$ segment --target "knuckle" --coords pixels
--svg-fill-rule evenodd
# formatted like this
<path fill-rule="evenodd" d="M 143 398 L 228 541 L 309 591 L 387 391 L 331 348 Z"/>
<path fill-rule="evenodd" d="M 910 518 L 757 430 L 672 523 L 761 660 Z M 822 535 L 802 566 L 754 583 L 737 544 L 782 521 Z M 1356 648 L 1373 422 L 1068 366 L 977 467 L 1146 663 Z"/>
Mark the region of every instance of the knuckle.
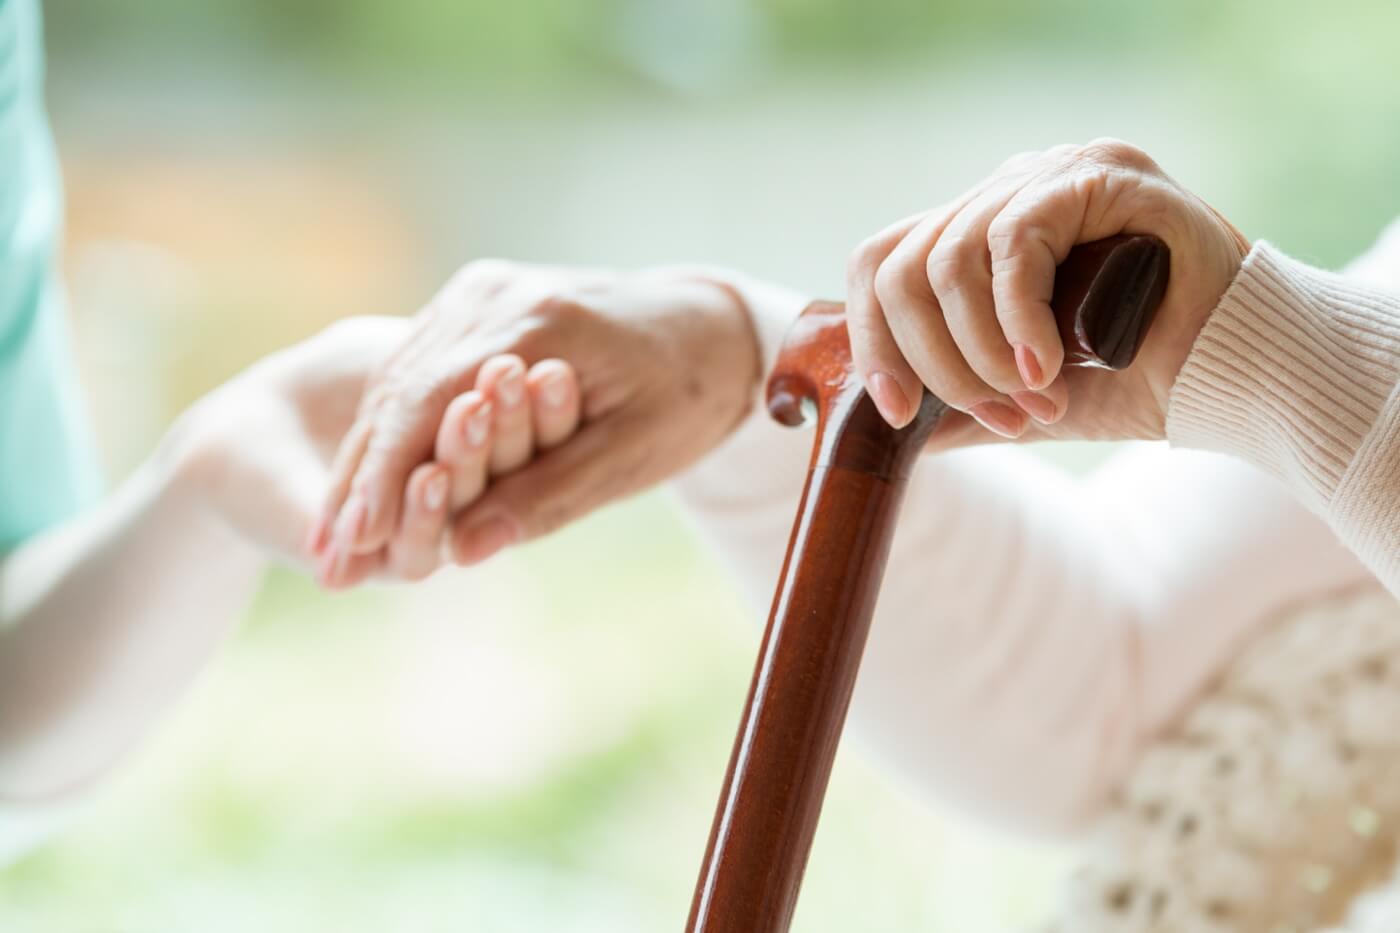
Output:
<path fill-rule="evenodd" d="M 935 293 L 940 295 L 955 292 L 965 285 L 968 272 L 978 263 L 982 261 L 977 245 L 966 237 L 941 238 L 928 256 L 925 267 L 927 278 Z"/>
<path fill-rule="evenodd" d="M 1026 170 L 1045 157 L 1045 153 L 1034 150 L 1026 150 L 1014 154 L 1003 161 L 996 171 L 996 175 L 1010 174 Z"/>
<path fill-rule="evenodd" d="M 846 322 L 852 345 L 852 352 L 858 359 L 874 346 L 879 322 L 879 310 L 870 303 L 855 303 L 847 305 Z"/>
<path fill-rule="evenodd" d="M 568 343 L 571 338 L 588 329 L 597 321 L 598 313 L 587 304 L 569 295 L 551 292 L 534 298 L 529 302 L 524 315 L 516 323 L 510 349 L 528 363 L 553 355 L 558 355 L 561 342 Z"/>
<path fill-rule="evenodd" d="M 1004 214 L 996 218 L 988 227 L 987 241 L 992 259 L 991 269 L 994 277 L 1000 272 L 1008 271 L 1006 267 L 1045 241 L 1045 231 L 1041 225 L 1021 214 Z"/>
<path fill-rule="evenodd" d="M 1066 143 L 1057 145 L 1045 151 L 1043 155 L 1043 165 L 1038 177 L 1046 180 L 1065 176 L 1079 169 L 1085 162 L 1084 152 L 1089 144 Z"/>
<path fill-rule="evenodd" d="M 881 242 L 878 237 L 872 236 L 862 241 L 852 250 L 847 259 L 846 276 L 848 284 L 870 279 L 876 274 L 880 264 Z"/>
<path fill-rule="evenodd" d="M 1026 306 L 1016 296 L 1008 294 L 1008 289 L 999 289 L 994 297 L 994 314 L 1004 332 L 1023 333 L 1027 324 L 1024 313 Z"/>
<path fill-rule="evenodd" d="M 906 271 L 899 262 L 886 260 L 875 271 L 873 281 L 873 289 L 878 300 L 888 311 L 890 306 L 904 303 L 909 296 L 908 277 Z"/>
<path fill-rule="evenodd" d="M 441 365 L 432 370 L 419 374 L 416 378 L 411 376 L 397 381 L 382 410 L 386 410 L 389 418 L 397 420 L 424 410 L 438 397 L 443 394 L 442 387 L 448 374 Z"/>
<path fill-rule="evenodd" d="M 959 274 L 957 261 L 946 254 L 941 254 L 936 251 L 929 255 L 926 269 L 928 280 L 935 294 L 946 295 L 955 291 L 959 286 Z"/>
<path fill-rule="evenodd" d="M 585 304 L 571 296 L 560 293 L 549 293 L 538 298 L 533 302 L 530 311 L 531 316 L 551 326 L 568 328 L 591 315 L 591 311 Z"/>
<path fill-rule="evenodd" d="M 1102 137 L 1092 141 L 1080 148 L 1078 154 L 1081 159 L 1103 166 L 1144 169 L 1153 165 L 1152 161 L 1142 149 L 1124 141 L 1113 137 Z"/>
<path fill-rule="evenodd" d="M 367 451 L 364 460 L 352 480 L 350 487 L 352 493 L 371 503 L 392 507 L 397 511 L 398 503 L 389 501 L 395 497 L 389 493 L 389 474 L 392 449 L 373 444 Z"/>
<path fill-rule="evenodd" d="M 1023 293 L 1028 284 L 1029 277 L 1025 274 L 1020 262 L 1025 253 L 1010 252 L 1003 256 L 994 256 L 992 268 L 991 290 L 997 317 L 1002 319 L 1006 314 L 1006 310 L 1003 306 L 1014 300 Z"/>
<path fill-rule="evenodd" d="M 541 318 L 525 318 L 516 327 L 509 343 L 509 352 L 518 356 L 528 364 L 550 354 L 550 348 L 555 342 L 554 338 L 558 337 L 563 326 Z"/>
<path fill-rule="evenodd" d="M 433 434 L 451 399 L 450 371 L 440 367 L 438 375 L 423 374 L 421 378 L 403 381 L 387 390 L 384 400 L 374 411 L 370 440 L 366 454 L 366 463 L 396 463 L 411 455 L 404 446 L 417 443 L 415 439 L 424 433 L 426 425 L 431 424 Z"/>
<path fill-rule="evenodd" d="M 365 387 L 362 393 L 359 407 L 361 411 L 369 410 L 375 402 L 382 387 L 394 379 L 403 367 L 399 361 L 402 354 L 397 352 L 385 360 L 373 366 L 369 369 Z"/>
<path fill-rule="evenodd" d="M 395 394 L 395 389 L 400 377 L 394 373 L 385 373 L 380 378 L 364 395 L 361 400 L 360 411 L 375 420 L 383 408 Z"/>

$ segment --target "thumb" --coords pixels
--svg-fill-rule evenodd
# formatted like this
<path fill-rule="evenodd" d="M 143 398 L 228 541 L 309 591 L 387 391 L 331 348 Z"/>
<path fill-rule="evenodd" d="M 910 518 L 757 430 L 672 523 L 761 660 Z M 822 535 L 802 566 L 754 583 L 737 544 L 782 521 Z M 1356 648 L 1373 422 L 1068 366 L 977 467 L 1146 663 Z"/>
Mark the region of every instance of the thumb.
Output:
<path fill-rule="evenodd" d="M 259 543 L 267 550 L 286 561 L 294 568 L 308 571 L 323 588 L 330 590 L 347 589 L 367 579 L 383 568 L 385 560 L 383 551 L 339 557 L 330 551 L 315 557 L 315 548 L 308 546 L 321 527 L 322 492 L 327 480 L 327 467 L 314 442 L 304 434 L 293 434 L 294 440 L 277 446 L 281 455 L 268 471 L 269 479 L 260 491 L 261 496 L 256 508 L 268 523 L 267 539 Z"/>
<path fill-rule="evenodd" d="M 615 416 L 588 426 L 568 442 L 540 456 L 523 469 L 494 482 L 484 495 L 454 521 L 447 544 L 453 561 L 463 565 L 479 563 L 507 546 L 541 537 L 601 507 L 651 485 L 640 471 L 647 455 L 646 432 L 640 420 Z"/>

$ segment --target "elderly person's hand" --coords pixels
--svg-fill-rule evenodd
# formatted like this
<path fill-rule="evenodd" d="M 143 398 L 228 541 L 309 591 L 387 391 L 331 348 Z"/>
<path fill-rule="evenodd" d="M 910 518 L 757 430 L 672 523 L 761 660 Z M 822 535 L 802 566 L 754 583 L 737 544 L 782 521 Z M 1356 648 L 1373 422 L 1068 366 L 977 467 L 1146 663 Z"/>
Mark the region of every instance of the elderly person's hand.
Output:
<path fill-rule="evenodd" d="M 515 542 L 542 535 L 606 503 L 662 481 L 708 452 L 738 424 L 750 406 L 760 374 L 757 340 L 739 295 L 725 283 L 688 270 L 660 269 L 631 273 L 525 265 L 492 260 L 470 263 L 415 317 L 412 336 L 376 375 L 338 462 L 322 523 L 332 560 L 360 560 L 396 543 L 401 534 L 402 492 L 410 475 L 440 452 L 440 426 L 457 396 L 476 379 L 490 357 L 508 354 L 520 359 L 496 384 L 524 379 L 527 367 L 549 359 L 567 360 L 577 372 L 582 421 L 578 436 L 537 456 L 527 468 L 495 479 L 476 503 L 455 518 L 449 541 L 451 556 L 460 563 L 474 563 Z"/>
<path fill-rule="evenodd" d="M 885 419 L 900 427 L 912 417 L 924 386 L 956 410 L 935 437 L 935 446 L 950 446 L 1001 437 L 1154 438 L 1163 437 L 1168 394 L 1197 334 L 1237 272 L 1249 246 L 1244 237 L 1215 210 L 1167 176 L 1143 151 L 1113 139 L 1066 147 L 1012 157 L 982 183 L 952 203 L 906 218 L 865 241 L 853 252 L 848 271 L 848 319 L 856 368 Z M 1064 353 L 1049 304 L 1056 267 L 1074 245 L 1126 232 L 1157 235 L 1171 248 L 1171 276 L 1164 302 L 1135 364 L 1121 374 L 1062 366 Z"/>

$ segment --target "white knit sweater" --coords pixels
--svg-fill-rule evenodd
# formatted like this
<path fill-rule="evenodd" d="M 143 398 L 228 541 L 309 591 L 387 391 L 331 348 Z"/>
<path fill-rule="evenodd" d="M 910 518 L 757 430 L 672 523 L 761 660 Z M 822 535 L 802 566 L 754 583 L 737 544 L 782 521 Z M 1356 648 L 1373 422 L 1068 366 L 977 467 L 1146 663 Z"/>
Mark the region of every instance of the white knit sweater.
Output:
<path fill-rule="evenodd" d="M 1400 928 L 1400 886 L 1394 879 L 1396 847 L 1400 840 L 1400 611 L 1387 593 L 1374 589 L 1321 600 L 1286 613 L 1231 664 L 1225 675 L 1166 733 L 1151 743 L 1094 827 L 1082 858 L 1043 933 L 1307 933 L 1343 923 L 1354 933 L 1393 933 Z"/>
<path fill-rule="evenodd" d="M 1347 921 L 1356 933 L 1400 930 L 1400 883 L 1389 883 L 1400 838 L 1400 603 L 1400 574 L 1400 231 L 1400 225 L 1343 277 L 1312 269 L 1262 243 L 1254 248 L 1194 346 L 1172 394 L 1167 433 L 1175 450 L 1142 446 L 1075 483 L 1016 448 L 980 449 L 927 459 L 919 466 L 896 540 L 854 704 L 858 736 L 926 786 L 1025 829 L 1090 829 L 1091 843 L 1047 931 L 1085 933 L 1300 933 Z M 776 429 L 757 412 L 723 450 L 678 484 L 682 495 L 749 589 L 758 611 L 768 603 L 804 471 L 810 436 Z M 758 303 L 787 310 L 756 321 L 770 359 L 800 301 Z"/>
<path fill-rule="evenodd" d="M 1172 394 L 1167 431 L 1174 444 L 1231 453 L 1283 479 L 1298 500 L 1325 517 L 1341 540 L 1395 593 L 1400 594 L 1400 364 L 1400 295 L 1377 289 L 1363 280 L 1325 273 L 1285 257 L 1265 242 L 1256 245 L 1194 346 Z M 1389 271 L 1373 257 L 1363 266 L 1373 278 L 1400 281 L 1400 254 Z"/>
<path fill-rule="evenodd" d="M 1092 841 L 1045 933 L 1276 933 L 1347 929 L 1355 933 L 1395 933 L 1400 918 L 1400 606 L 1385 592 L 1365 588 L 1349 594 L 1309 599 L 1274 620 L 1181 718 L 1150 741 L 1096 822 Z M 1341 539 L 1395 594 L 1400 571 L 1400 302 L 1384 291 L 1400 278 L 1400 256 L 1393 236 L 1341 278 L 1285 258 L 1265 243 L 1255 248 L 1198 340 L 1173 392 L 1168 431 L 1175 443 L 1227 451 L 1282 478 L 1298 499 L 1326 519 Z"/>
<path fill-rule="evenodd" d="M 1074 480 L 1015 446 L 980 448 L 924 459 L 916 470 L 899 526 L 853 706 L 856 736 L 925 786 L 1017 828 L 1061 831 L 1086 825 L 1122 785 L 1147 744 L 1170 727 L 1252 637 L 1284 612 L 1360 586 L 1400 591 L 1400 234 L 1399 227 L 1344 277 L 1309 268 L 1263 243 L 1255 248 L 1198 339 L 1173 392 L 1167 430 L 1173 447 L 1140 444 L 1085 479 Z M 776 427 L 759 407 L 727 444 L 678 483 L 679 493 L 748 589 L 757 616 L 768 606 L 805 471 L 811 434 Z M 755 322 L 769 361 L 802 300 L 795 297 Z"/>

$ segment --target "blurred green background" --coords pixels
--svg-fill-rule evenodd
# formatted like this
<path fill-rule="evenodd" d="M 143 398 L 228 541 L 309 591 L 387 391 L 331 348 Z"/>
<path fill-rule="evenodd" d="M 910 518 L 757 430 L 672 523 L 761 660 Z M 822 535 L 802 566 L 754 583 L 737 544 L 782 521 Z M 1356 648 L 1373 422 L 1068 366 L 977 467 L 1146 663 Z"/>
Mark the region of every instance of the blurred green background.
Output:
<path fill-rule="evenodd" d="M 817 294 L 839 294 L 845 252 L 862 236 L 903 215 L 954 196 L 1015 151 L 1112 134 L 1136 142 L 1245 229 L 1319 263 L 1341 264 L 1400 209 L 1400 95 L 1395 94 L 1400 5 L 1390 2 L 995 2 L 991 0 L 553 0 L 507 4 L 482 0 L 140 0 L 48 3 L 51 105 L 70 195 L 65 269 L 89 393 L 113 476 L 131 468 L 179 408 L 259 355 L 349 313 L 411 312 L 458 264 L 481 255 L 626 266 L 681 258 L 733 264 Z M 444 573 L 425 586 L 326 597 L 294 574 L 277 572 L 216 666 L 67 833 L 0 877 L 0 929 L 24 931 L 647 931 L 680 929 L 765 608 L 742 605 L 718 562 L 695 543 L 663 494 L 652 494 L 471 573 Z M 847 749 L 839 762 L 796 926 L 800 931 L 1017 929 L 1047 909 L 1065 853 L 992 833 L 913 795 Z M 1060 449 L 1050 454 L 1079 467 L 1099 454 Z"/>

